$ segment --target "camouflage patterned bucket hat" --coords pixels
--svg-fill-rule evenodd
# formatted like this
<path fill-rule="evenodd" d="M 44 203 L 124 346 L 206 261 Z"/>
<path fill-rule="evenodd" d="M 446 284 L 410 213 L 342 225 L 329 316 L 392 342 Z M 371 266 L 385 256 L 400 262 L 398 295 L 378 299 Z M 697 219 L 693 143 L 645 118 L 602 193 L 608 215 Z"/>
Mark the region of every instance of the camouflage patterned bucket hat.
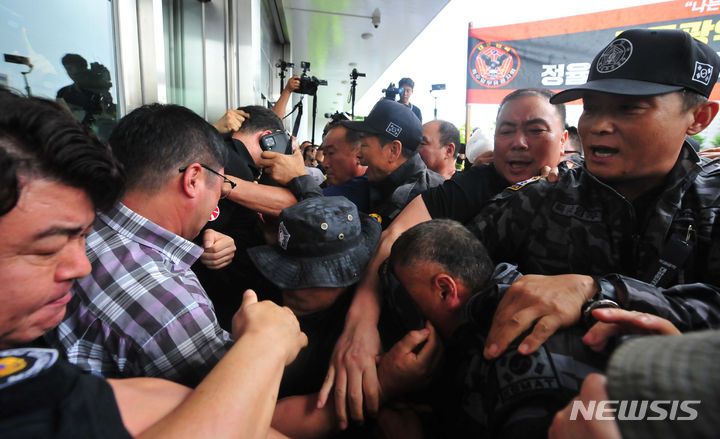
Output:
<path fill-rule="evenodd" d="M 277 286 L 284 289 L 299 289 L 317 287 L 346 287 L 358 282 L 380 238 L 381 226 L 374 218 L 358 212 L 356 206 L 345 197 L 315 197 L 307 199 L 285 209 L 281 212 L 277 244 L 260 246 L 248 249 L 250 258 L 261 274 Z"/>

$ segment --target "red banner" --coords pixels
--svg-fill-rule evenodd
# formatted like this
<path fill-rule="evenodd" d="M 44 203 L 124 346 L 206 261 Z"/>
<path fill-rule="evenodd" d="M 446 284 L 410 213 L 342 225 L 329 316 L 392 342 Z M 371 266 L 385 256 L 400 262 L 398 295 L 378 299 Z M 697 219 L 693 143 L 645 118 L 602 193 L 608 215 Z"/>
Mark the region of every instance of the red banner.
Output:
<path fill-rule="evenodd" d="M 666 29 L 679 29 L 688 32 L 695 38 L 708 44 L 716 51 L 720 51 L 720 0 L 680 0 L 541 21 L 486 28 L 468 28 L 467 103 L 498 104 L 502 98 L 513 90 L 530 87 L 540 87 L 561 90 L 585 83 L 592 58 L 620 32 L 633 28 Z M 710 99 L 720 100 L 720 91 L 716 87 Z"/>

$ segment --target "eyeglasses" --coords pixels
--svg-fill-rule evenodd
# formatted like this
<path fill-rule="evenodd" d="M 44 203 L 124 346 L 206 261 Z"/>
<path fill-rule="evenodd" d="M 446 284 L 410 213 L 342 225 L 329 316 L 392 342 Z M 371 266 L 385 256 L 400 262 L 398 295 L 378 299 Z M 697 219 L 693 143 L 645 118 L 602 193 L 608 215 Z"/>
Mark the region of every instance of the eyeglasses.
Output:
<path fill-rule="evenodd" d="M 223 180 L 220 199 L 226 198 L 230 193 L 237 185 L 237 184 L 229 179 L 224 175 L 214 170 L 208 166 L 204 164 L 200 164 L 201 167 L 222 178 Z M 183 173 L 187 170 L 187 166 L 179 169 L 179 173 Z"/>

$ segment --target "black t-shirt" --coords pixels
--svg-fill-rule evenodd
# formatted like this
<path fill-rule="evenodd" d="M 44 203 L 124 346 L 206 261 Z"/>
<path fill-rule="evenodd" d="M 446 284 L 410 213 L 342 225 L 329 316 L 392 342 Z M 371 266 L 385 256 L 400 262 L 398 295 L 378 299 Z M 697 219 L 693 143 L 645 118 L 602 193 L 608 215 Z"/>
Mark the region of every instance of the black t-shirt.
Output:
<path fill-rule="evenodd" d="M 232 317 L 241 304 L 243 291 L 249 288 L 254 289 L 262 299 L 277 299 L 277 290 L 264 279 L 251 262 L 247 254 L 247 248 L 265 244 L 259 222 L 257 212 L 227 199 L 221 199 L 218 204 L 217 218 L 207 223 L 204 229 L 212 229 L 232 237 L 235 242 L 236 250 L 232 263 L 219 270 L 210 270 L 198 260 L 192 267 L 213 303 L 220 325 L 226 330 L 230 331 Z M 245 145 L 240 141 L 229 136 L 224 139 L 228 150 L 228 157 L 224 173 L 248 181 L 254 181 L 260 173 Z M 259 182 L 263 184 L 278 185 L 273 181 L 264 174 Z"/>
<path fill-rule="evenodd" d="M 420 121 L 422 124 L 422 114 L 419 108 L 416 106 L 412 104 L 409 104 L 409 106 L 411 110 L 416 116 Z"/>
<path fill-rule="evenodd" d="M 104 438 L 131 438 L 122 421 L 112 389 L 106 381 L 101 378 L 83 373 L 80 369 L 62 360 L 55 349 L 19 348 L 0 351 L 0 436 L 10 438 Z"/>
<path fill-rule="evenodd" d="M 429 213 L 432 218 L 446 218 L 453 219 L 462 223 L 466 223 L 478 214 L 488 200 L 499 193 L 511 184 L 500 175 L 492 164 L 487 166 L 474 166 L 467 170 L 458 173 L 438 187 L 431 188 L 422 194 L 423 200 Z"/>

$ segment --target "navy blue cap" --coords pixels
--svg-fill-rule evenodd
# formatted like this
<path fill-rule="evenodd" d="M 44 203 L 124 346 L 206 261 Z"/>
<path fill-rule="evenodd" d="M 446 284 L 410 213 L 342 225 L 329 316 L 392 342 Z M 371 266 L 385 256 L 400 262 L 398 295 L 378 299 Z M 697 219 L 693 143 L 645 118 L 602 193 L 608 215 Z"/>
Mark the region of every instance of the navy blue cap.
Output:
<path fill-rule="evenodd" d="M 687 32 L 679 30 L 663 30 L 633 29 L 621 33 L 596 56 L 592 63 L 586 84 L 575 87 L 559 92 L 550 99 L 551 104 L 558 104 L 581 98 L 586 91 L 593 91 L 624 95 L 641 96 L 656 95 L 686 89 L 690 89 L 708 98 L 717 80 L 720 64 L 720 59 L 714 50 L 707 45 L 693 38 Z"/>
<path fill-rule="evenodd" d="M 409 107 L 394 101 L 387 99 L 380 99 L 375 105 L 364 121 L 342 121 L 342 125 L 349 129 L 384 136 L 390 139 L 399 140 L 402 144 L 403 148 L 416 151 L 422 139 L 422 124 Z"/>

